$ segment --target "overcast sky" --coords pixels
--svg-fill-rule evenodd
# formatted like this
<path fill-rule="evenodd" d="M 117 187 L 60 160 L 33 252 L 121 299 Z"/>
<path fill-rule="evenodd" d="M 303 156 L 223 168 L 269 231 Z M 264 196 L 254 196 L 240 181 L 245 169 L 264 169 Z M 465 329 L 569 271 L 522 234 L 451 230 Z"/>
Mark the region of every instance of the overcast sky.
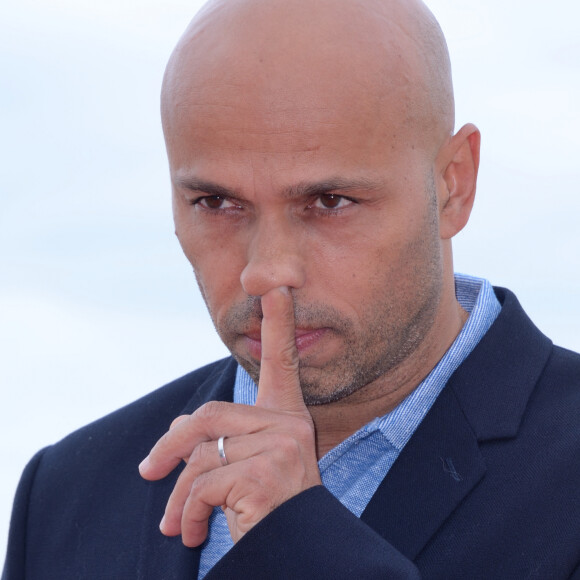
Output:
<path fill-rule="evenodd" d="M 225 355 L 198 294 L 192 274 L 173 235 L 166 161 L 158 112 L 159 88 L 167 56 L 200 3 L 175 0 L 53 0 L 22 0 L 0 4 L 0 466 L 0 549 L 4 545 L 12 496 L 21 471 L 32 453 L 76 428 L 209 361 Z M 577 192 L 580 174 L 580 6 L 574 0 L 553 0 L 549 3 L 532 0 L 434 0 L 427 2 L 441 22 L 449 42 L 455 77 L 458 127 L 469 121 L 477 123 L 484 137 L 477 203 L 469 226 L 455 240 L 456 270 L 486 277 L 515 291 L 537 325 L 558 343 L 580 351 L 580 197 Z"/>

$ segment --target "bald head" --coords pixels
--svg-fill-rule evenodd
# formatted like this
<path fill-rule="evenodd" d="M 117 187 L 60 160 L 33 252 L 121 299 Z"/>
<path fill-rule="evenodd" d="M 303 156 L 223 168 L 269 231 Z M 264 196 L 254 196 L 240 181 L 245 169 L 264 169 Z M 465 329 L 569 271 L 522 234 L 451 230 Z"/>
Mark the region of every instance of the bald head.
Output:
<path fill-rule="evenodd" d="M 195 114 L 197 108 L 210 102 L 218 119 L 208 118 L 207 122 L 226 120 L 235 109 L 256 111 L 254 128 L 251 115 L 243 115 L 247 125 L 236 129 L 247 132 L 261 125 L 260 131 L 284 132 L 287 124 L 313 123 L 312 117 L 300 118 L 304 109 L 317 109 L 317 123 L 344 122 L 355 110 L 361 113 L 356 122 L 370 132 L 388 132 L 393 146 L 408 145 L 428 149 L 435 155 L 440 145 L 453 132 L 454 108 L 450 67 L 446 44 L 440 28 L 430 11 L 418 0 L 231 0 L 209 1 L 194 19 L 180 40 L 168 64 L 162 94 L 162 115 L 166 137 L 179 127 L 183 113 Z"/>
<path fill-rule="evenodd" d="M 425 347 L 401 378 L 425 376 L 456 332 L 461 319 L 455 297 L 450 239 L 466 223 L 473 198 L 478 154 L 478 132 L 473 126 L 452 135 L 454 114 L 449 60 L 441 29 L 420 0 L 217 0 L 207 4 L 185 32 L 168 64 L 162 95 L 162 113 L 172 181 L 175 231 L 194 272 L 220 338 L 257 381 L 261 356 L 252 348 L 261 325 L 257 298 L 280 286 L 292 289 L 297 333 L 324 328 L 327 337 L 300 356 L 302 389 L 309 403 L 323 403 L 344 398 L 390 373 Z"/>

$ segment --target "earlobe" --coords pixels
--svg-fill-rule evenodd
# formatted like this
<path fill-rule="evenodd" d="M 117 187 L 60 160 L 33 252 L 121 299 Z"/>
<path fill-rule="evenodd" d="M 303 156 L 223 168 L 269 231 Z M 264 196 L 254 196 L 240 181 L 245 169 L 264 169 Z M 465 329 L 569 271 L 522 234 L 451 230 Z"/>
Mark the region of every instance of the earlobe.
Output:
<path fill-rule="evenodd" d="M 459 130 L 441 150 L 438 159 L 438 172 L 443 183 L 440 182 L 441 187 L 445 187 L 446 193 L 441 195 L 440 222 L 440 235 L 442 239 L 449 239 L 456 235 L 466 224 L 469 218 L 474 201 L 479 164 L 480 146 L 480 132 L 473 124 L 467 124 Z"/>

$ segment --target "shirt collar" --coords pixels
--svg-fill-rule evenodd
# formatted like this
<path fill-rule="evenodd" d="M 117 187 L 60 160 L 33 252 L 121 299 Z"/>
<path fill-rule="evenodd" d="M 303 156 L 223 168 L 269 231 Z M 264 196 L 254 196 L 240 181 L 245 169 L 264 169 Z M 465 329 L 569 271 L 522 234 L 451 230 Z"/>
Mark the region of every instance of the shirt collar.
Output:
<path fill-rule="evenodd" d="M 405 400 L 389 413 L 370 422 L 345 442 L 359 438 L 378 429 L 399 452 L 403 448 L 435 401 L 452 374 L 471 352 L 487 331 L 499 313 L 501 308 L 491 285 L 487 280 L 461 274 L 455 274 L 455 291 L 458 302 L 469 314 L 467 321 L 449 349 L 429 374 Z M 234 403 L 255 405 L 257 393 L 257 386 L 245 370 L 238 364 L 234 390 Z M 342 444 L 329 453 L 341 453 Z"/>

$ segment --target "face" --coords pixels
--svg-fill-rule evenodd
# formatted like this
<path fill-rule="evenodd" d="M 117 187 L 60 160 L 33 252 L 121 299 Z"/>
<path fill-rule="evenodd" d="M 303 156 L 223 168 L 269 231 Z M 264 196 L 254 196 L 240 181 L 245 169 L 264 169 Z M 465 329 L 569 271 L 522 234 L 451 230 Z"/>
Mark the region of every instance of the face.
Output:
<path fill-rule="evenodd" d="M 405 126 L 397 106 L 377 116 L 377 103 L 361 103 L 358 93 L 344 94 L 337 100 L 329 94 L 296 94 L 272 95 L 263 87 L 244 87 L 242 91 L 207 81 L 188 93 L 164 121 L 171 173 L 176 234 L 192 267 L 218 333 L 233 355 L 257 382 L 260 370 L 260 296 L 275 286 L 290 286 L 295 305 L 296 341 L 300 359 L 300 377 L 306 404 L 321 404 L 339 400 L 376 382 L 399 366 L 416 350 L 434 322 L 442 289 L 442 262 L 432 158 Z"/>

